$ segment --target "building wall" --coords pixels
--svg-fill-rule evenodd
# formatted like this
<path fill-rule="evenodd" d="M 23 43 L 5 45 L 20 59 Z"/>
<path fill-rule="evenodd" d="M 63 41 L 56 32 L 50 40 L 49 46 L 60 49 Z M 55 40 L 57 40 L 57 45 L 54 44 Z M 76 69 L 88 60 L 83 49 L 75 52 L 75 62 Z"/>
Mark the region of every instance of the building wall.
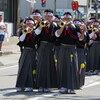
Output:
<path fill-rule="evenodd" d="M 73 1 L 78 1 L 79 5 L 82 6 L 86 6 L 87 5 L 87 1 L 89 0 L 75 0 Z"/>
<path fill-rule="evenodd" d="M 72 0 L 56 0 L 56 9 L 58 9 L 58 11 L 63 11 L 61 12 L 66 11 L 71 11 L 72 12 L 71 8 L 71 4 Z M 25 0 L 20 0 L 19 5 L 19 7 L 20 11 L 19 9 L 20 15 L 23 19 L 24 18 L 27 16 L 29 16 L 30 10 L 30 3 L 29 3 Z M 46 7 L 42 7 L 41 4 L 41 0 L 36 0 L 37 3 L 34 4 L 34 9 L 40 9 L 42 11 L 45 9 L 50 9 L 54 10 L 55 8 L 55 0 L 46 0 Z"/>
<path fill-rule="evenodd" d="M 56 9 L 58 15 L 62 15 L 64 12 L 69 11 L 72 13 L 74 12 L 71 10 L 71 3 L 73 0 L 60 0 L 56 0 Z M 88 9 L 87 5 L 91 7 L 92 3 L 90 2 L 93 0 L 74 0 L 75 1 L 78 1 L 79 3 L 79 11 L 83 14 L 87 14 L 88 13 L 89 14 L 91 12 L 95 13 L 94 9 L 93 8 L 91 9 L 89 8 L 88 10 L 87 7 Z M 30 3 L 29 3 L 25 0 L 19 0 L 20 2 L 20 8 L 19 6 L 20 10 L 19 9 L 20 13 L 20 15 L 22 18 L 26 18 L 24 17 L 31 15 L 29 14 L 30 12 Z M 54 5 L 55 0 L 46 0 L 46 7 L 42 7 L 41 4 L 41 0 L 36 0 L 37 3 L 34 4 L 34 9 L 38 9 L 41 10 L 42 14 L 45 9 L 50 9 L 54 10 L 55 6 L 54 8 L 55 4 Z M 89 5 L 88 4 L 88 1 L 89 1 L 90 4 Z M 99 8 L 98 11 L 99 12 L 100 12 Z"/>
<path fill-rule="evenodd" d="M 29 3 L 25 0 L 19 0 L 19 16 L 23 18 L 24 18 L 30 15 L 30 3 Z"/>

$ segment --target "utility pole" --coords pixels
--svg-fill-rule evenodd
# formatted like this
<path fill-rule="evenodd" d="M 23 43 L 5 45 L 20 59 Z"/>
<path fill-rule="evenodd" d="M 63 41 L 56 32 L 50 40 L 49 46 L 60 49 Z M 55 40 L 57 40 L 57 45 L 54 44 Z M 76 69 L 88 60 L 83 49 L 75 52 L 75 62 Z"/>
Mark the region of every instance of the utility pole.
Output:
<path fill-rule="evenodd" d="M 96 20 L 98 20 L 98 0 L 96 0 L 94 4 L 94 9 L 96 12 Z"/>
<path fill-rule="evenodd" d="M 54 0 L 54 14 L 56 14 L 56 0 Z"/>

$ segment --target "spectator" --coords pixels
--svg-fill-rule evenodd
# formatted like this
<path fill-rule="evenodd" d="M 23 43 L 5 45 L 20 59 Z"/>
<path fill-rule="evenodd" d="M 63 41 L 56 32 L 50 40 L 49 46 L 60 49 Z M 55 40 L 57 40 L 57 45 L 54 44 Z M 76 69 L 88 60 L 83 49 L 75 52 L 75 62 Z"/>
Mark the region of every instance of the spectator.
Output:
<path fill-rule="evenodd" d="M 2 44 L 4 40 L 5 34 L 4 33 L 4 29 L 5 31 L 6 27 L 3 21 L 2 15 L 0 15 L 0 54 L 2 54 Z"/>

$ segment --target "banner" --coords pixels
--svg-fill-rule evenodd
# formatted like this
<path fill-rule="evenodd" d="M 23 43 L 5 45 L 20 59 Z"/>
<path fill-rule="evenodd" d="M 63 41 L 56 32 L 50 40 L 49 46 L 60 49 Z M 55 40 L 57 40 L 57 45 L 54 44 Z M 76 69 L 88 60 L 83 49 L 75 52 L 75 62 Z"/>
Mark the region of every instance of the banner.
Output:
<path fill-rule="evenodd" d="M 27 2 L 32 3 L 36 3 L 36 1 L 34 0 L 26 0 Z"/>

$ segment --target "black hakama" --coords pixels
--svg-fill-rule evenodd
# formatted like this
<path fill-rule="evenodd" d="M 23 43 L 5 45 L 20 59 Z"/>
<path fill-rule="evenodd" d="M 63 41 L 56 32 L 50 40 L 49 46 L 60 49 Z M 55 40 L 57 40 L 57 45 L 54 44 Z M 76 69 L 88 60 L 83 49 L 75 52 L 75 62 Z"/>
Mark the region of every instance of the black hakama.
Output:
<path fill-rule="evenodd" d="M 57 74 L 59 78 L 58 80 L 59 86 L 61 89 L 63 87 L 69 89 L 73 89 L 71 90 L 76 89 L 80 88 L 79 87 L 79 82 L 78 75 L 77 71 L 78 71 L 77 53 L 76 46 L 74 45 L 61 44 L 61 47 L 60 48 L 58 62 L 59 60 L 58 65 L 58 72 L 57 70 L 58 73 Z"/>
<path fill-rule="evenodd" d="M 16 87 L 21 88 L 31 87 L 32 89 L 35 85 L 35 78 L 33 78 L 35 73 L 33 73 L 33 69 L 34 71 L 36 67 L 35 55 L 36 57 L 36 52 L 35 48 L 32 48 L 26 47 L 23 49 L 23 53 L 22 51 L 19 62 L 19 67 L 17 79 Z"/>
<path fill-rule="evenodd" d="M 40 88 L 40 87 L 43 88 L 53 88 L 57 87 L 56 80 L 57 80 L 56 77 L 56 70 L 54 62 L 54 52 L 53 45 L 54 47 L 53 43 L 52 43 L 45 41 L 41 41 L 40 46 L 38 50 L 38 56 L 37 71 L 37 87 Z"/>
<path fill-rule="evenodd" d="M 86 64 L 86 60 L 85 49 L 83 48 L 77 48 L 78 62 L 78 66 L 79 70 L 78 68 L 79 80 L 79 85 L 81 88 L 84 84 L 85 80 L 85 76 Z"/>

